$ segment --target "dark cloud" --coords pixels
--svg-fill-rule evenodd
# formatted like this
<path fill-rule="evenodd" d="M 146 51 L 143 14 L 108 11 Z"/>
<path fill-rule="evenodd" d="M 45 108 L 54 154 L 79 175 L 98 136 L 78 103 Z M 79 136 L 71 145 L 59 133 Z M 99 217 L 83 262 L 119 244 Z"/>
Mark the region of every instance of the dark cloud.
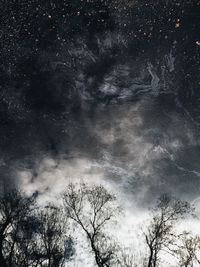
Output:
<path fill-rule="evenodd" d="M 104 172 L 104 176 L 117 182 L 123 181 L 123 188 L 134 192 L 140 200 L 151 199 L 162 191 L 170 191 L 192 197 L 198 195 L 199 177 L 199 63 L 199 1 L 145 1 L 63 1 L 44 2 L 36 1 L 1 1 L 1 11 L 0 72 L 1 76 L 0 91 L 0 146 L 2 163 L 1 168 L 2 177 L 11 177 L 14 183 L 17 170 L 34 170 L 37 176 L 38 161 L 49 157 L 62 162 L 71 157 L 82 157 L 96 163 Z"/>

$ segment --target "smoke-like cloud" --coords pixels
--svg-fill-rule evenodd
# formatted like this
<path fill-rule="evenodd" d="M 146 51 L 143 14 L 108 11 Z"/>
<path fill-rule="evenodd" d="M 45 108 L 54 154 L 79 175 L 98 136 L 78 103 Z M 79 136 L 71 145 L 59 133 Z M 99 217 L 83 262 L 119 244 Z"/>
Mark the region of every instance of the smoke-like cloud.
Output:
<path fill-rule="evenodd" d="M 198 196 L 200 170 L 199 157 L 199 73 L 198 69 L 199 51 L 198 40 L 199 24 L 195 16 L 191 18 L 190 14 L 196 12 L 195 1 L 147 1 L 104 1 L 92 3 L 86 3 L 70 1 L 67 6 L 52 0 L 50 4 L 41 8 L 40 3 L 23 5 L 22 1 L 16 9 L 12 2 L 2 7 L 2 13 L 5 20 L 0 29 L 1 38 L 0 67 L 1 76 L 0 109 L 1 130 L 0 135 L 0 171 L 2 184 L 16 185 L 31 193 L 38 191 L 40 199 L 50 199 L 60 193 L 68 180 L 84 179 L 88 181 L 105 183 L 108 187 L 122 195 L 131 203 L 145 207 L 163 192 L 169 192 L 185 199 L 194 199 Z"/>

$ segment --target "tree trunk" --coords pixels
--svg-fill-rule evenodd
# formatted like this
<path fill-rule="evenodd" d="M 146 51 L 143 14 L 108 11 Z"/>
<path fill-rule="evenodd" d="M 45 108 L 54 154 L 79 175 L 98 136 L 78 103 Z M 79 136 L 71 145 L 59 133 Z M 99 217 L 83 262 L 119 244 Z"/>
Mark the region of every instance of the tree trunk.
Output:
<path fill-rule="evenodd" d="M 96 248 L 94 244 L 92 239 L 90 239 L 91 245 L 91 247 L 95 255 L 95 260 L 98 267 L 104 267 L 100 260 L 97 249 Z"/>
<path fill-rule="evenodd" d="M 150 253 L 148 261 L 148 263 L 147 267 L 152 267 L 153 255 L 153 250 L 154 249 L 150 248 Z"/>

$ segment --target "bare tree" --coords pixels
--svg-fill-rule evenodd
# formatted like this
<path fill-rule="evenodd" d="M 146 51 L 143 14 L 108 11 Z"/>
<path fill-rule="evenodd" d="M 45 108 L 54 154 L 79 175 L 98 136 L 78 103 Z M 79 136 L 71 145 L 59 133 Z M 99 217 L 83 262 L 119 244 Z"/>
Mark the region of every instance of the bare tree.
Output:
<path fill-rule="evenodd" d="M 12 190 L 0 197 L 0 266 L 5 267 L 12 266 L 12 261 L 13 261 L 16 243 L 16 238 L 20 223 L 30 212 L 32 207 L 34 203 L 34 197 L 27 197 L 18 190 Z"/>
<path fill-rule="evenodd" d="M 184 267 L 191 267 L 195 266 L 199 264 L 200 266 L 200 260 L 198 257 L 198 255 L 200 251 L 200 237 L 195 235 L 193 235 L 187 232 L 182 232 L 184 233 L 179 236 L 178 249 L 175 250 L 175 255 L 177 256 L 179 263 L 179 265 L 177 266 Z"/>
<path fill-rule="evenodd" d="M 53 205 L 43 208 L 36 208 L 35 203 L 35 196 L 31 197 L 27 197 L 21 192 L 14 189 L 0 197 L 0 267 L 40 267 L 44 266 L 53 267 L 59 267 L 64 266 L 65 262 L 70 259 L 74 251 L 73 242 L 72 238 L 67 233 L 67 227 L 66 220 L 64 220 L 63 213 L 60 208 L 54 207 Z"/>
<path fill-rule="evenodd" d="M 52 267 L 60 267 L 64 266 L 66 260 L 67 260 L 73 255 L 74 251 L 72 238 L 67 234 L 67 223 L 63 216 L 63 214 L 60 208 L 50 205 L 42 209 L 38 212 L 38 216 L 40 223 L 38 229 L 38 239 L 37 243 L 41 253 L 45 266 Z"/>
<path fill-rule="evenodd" d="M 177 221 L 190 211 L 190 206 L 187 202 L 183 202 L 165 195 L 163 195 L 159 200 L 156 207 L 153 211 L 153 217 L 145 233 L 145 238 L 149 253 L 148 255 L 147 264 L 148 267 L 154 267 L 158 266 L 160 259 L 160 255 L 161 251 L 170 253 L 170 249 L 174 242 L 176 238 L 175 234 L 173 233 L 174 227 Z"/>
<path fill-rule="evenodd" d="M 84 233 L 85 233 L 92 251 L 94 255 L 97 266 L 102 267 L 111 266 L 117 260 L 116 257 L 117 245 L 113 242 L 111 242 L 104 232 L 107 225 L 116 216 L 119 211 L 119 209 L 115 203 L 116 198 L 111 194 L 102 186 L 91 186 L 83 184 L 77 185 L 70 183 L 67 188 L 64 195 L 64 200 L 65 208 L 67 216 L 73 220 L 76 224 L 80 226 Z"/>
<path fill-rule="evenodd" d="M 38 241 L 37 234 L 40 223 L 34 213 L 27 216 L 21 220 L 19 225 L 15 234 L 15 248 L 12 263 L 13 261 L 13 266 L 20 267 L 38 267 L 42 265 L 43 259 L 40 249 L 38 245 Z"/>

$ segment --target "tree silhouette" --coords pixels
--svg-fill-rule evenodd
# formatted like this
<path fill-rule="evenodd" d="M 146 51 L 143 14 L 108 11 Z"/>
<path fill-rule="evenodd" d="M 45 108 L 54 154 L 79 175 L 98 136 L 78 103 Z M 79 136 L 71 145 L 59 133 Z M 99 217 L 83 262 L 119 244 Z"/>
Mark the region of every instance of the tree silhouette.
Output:
<path fill-rule="evenodd" d="M 12 266 L 12 263 L 14 256 L 16 242 L 18 230 L 21 223 L 24 218 L 30 213 L 34 203 L 34 197 L 27 197 L 18 190 L 13 190 L 5 194 L 0 198 L 0 266 L 5 267 Z"/>
<path fill-rule="evenodd" d="M 122 249 L 120 245 L 114 239 L 109 233 L 110 228 L 116 220 L 121 211 L 116 201 L 116 197 L 110 193 L 102 186 L 83 184 L 74 184 L 70 183 L 67 187 L 63 196 L 64 206 L 56 206 L 51 203 L 44 207 L 36 206 L 36 194 L 30 197 L 18 190 L 11 190 L 4 194 L 0 198 L 0 267 L 64 267 L 72 258 L 75 252 L 73 239 L 70 235 L 72 229 L 69 220 L 79 227 L 85 235 L 92 253 L 96 265 L 100 267 L 134 267 L 138 266 L 155 267 L 160 265 L 162 259 L 163 253 L 169 253 L 177 259 L 179 267 L 190 267 L 200 264 L 200 237 L 187 232 L 178 233 L 175 228 L 177 222 L 182 219 L 193 210 L 188 203 L 166 195 L 161 196 L 151 214 L 151 218 L 145 232 L 145 243 L 148 249 L 148 254 L 146 259 L 145 251 L 137 260 L 133 250 Z"/>
<path fill-rule="evenodd" d="M 60 208 L 56 207 L 52 205 L 50 205 L 38 211 L 38 216 L 40 223 L 38 229 L 38 245 L 40 249 L 43 260 L 48 267 L 59 267 L 64 266 L 66 260 L 68 260 L 72 256 L 74 251 L 73 246 L 73 242 L 70 236 L 67 235 L 67 229 L 66 225 L 67 223 Z"/>
<path fill-rule="evenodd" d="M 31 215 L 27 216 L 21 220 L 15 236 L 15 249 L 13 257 L 13 264 L 14 266 L 23 267 L 34 267 L 41 266 L 43 259 L 41 252 L 38 246 L 38 242 L 37 233 L 40 222 L 39 222 L 37 217 L 33 214 L 29 214 Z"/>
<path fill-rule="evenodd" d="M 176 223 L 181 218 L 190 211 L 190 206 L 187 202 L 183 202 L 174 198 L 172 198 L 166 195 L 164 195 L 159 198 L 157 205 L 153 212 L 153 217 L 149 225 L 145 234 L 146 243 L 149 251 L 147 267 L 157 267 L 160 260 L 160 254 L 162 251 L 169 252 L 171 247 L 174 243 L 176 239 L 176 236 L 173 231 Z"/>
<path fill-rule="evenodd" d="M 177 240 L 177 243 L 178 249 L 175 250 L 175 254 L 178 259 L 179 266 L 182 267 L 190 267 L 195 266 L 200 264 L 200 258 L 198 254 L 199 254 L 200 248 L 200 237 L 196 235 L 192 235 L 192 234 L 185 231 L 179 236 L 179 240 Z"/>
<path fill-rule="evenodd" d="M 73 240 L 67 233 L 68 228 L 61 209 L 52 205 L 46 206 L 45 208 L 39 207 L 41 208 L 36 207 L 35 202 L 35 196 L 31 197 L 28 197 L 21 192 L 15 189 L 16 190 L 12 190 L 0 197 L 0 266 L 3 267 L 60 267 L 64 266 L 65 262 L 70 259 L 74 252 Z"/>
<path fill-rule="evenodd" d="M 91 186 L 83 184 L 78 185 L 69 184 L 65 192 L 64 197 L 64 203 L 67 216 L 73 220 L 76 224 L 80 226 L 83 231 L 86 235 L 88 241 L 92 251 L 94 255 L 97 266 L 102 267 L 112 266 L 117 260 L 116 254 L 117 252 L 117 247 L 115 243 L 111 241 L 105 233 L 105 228 L 110 221 L 118 214 L 119 210 L 115 203 L 116 198 L 111 194 L 102 186 Z"/>

